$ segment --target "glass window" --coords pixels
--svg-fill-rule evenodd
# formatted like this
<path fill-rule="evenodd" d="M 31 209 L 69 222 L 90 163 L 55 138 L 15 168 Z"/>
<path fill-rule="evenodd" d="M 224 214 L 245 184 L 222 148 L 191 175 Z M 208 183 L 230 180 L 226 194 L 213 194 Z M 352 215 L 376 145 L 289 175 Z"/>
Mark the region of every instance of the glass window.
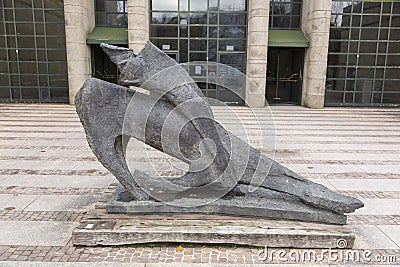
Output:
<path fill-rule="evenodd" d="M 4 17 L 0 22 L 1 33 L 0 50 L 0 93 L 0 101 L 13 102 L 68 102 L 68 84 L 66 56 L 64 8 L 63 1 L 59 0 L 31 0 L 11 1 L 2 1 L 3 5 Z"/>
<path fill-rule="evenodd" d="M 247 19 L 246 0 L 181 0 L 171 1 L 151 0 L 151 6 L 152 17 L 150 28 L 150 40 L 161 49 L 165 51 L 173 58 L 182 63 L 190 61 L 210 61 L 217 62 L 225 58 L 225 54 L 233 55 L 240 54 L 245 60 L 247 23 Z M 201 76 L 202 85 L 202 89 L 206 96 L 211 96 L 220 97 L 219 88 L 212 85 L 207 79 L 211 79 L 205 71 Z M 234 62 L 227 62 L 237 69 L 239 65 Z M 240 71 L 244 71 L 244 67 L 241 67 Z"/>
<path fill-rule="evenodd" d="M 208 24 L 207 13 L 190 13 L 190 24 Z"/>
<path fill-rule="evenodd" d="M 220 16 L 220 22 L 218 22 L 222 25 L 245 25 L 246 23 L 246 14 L 244 13 L 221 13 Z"/>
<path fill-rule="evenodd" d="M 162 12 L 152 12 L 152 23 L 155 24 L 178 24 L 178 13 Z"/>
<path fill-rule="evenodd" d="M 160 10 L 177 11 L 178 9 L 178 0 L 152 0 L 152 10 Z"/>
<path fill-rule="evenodd" d="M 246 9 L 246 0 L 220 0 L 220 10 L 223 11 L 245 11 Z"/>
<path fill-rule="evenodd" d="M 127 27 L 127 0 L 95 0 L 96 20 L 96 26 L 108 26 Z"/>
<path fill-rule="evenodd" d="M 152 25 L 150 29 L 150 32 L 151 36 L 164 37 L 178 37 L 178 27 L 176 26 L 172 26 L 156 25 Z"/>
<path fill-rule="evenodd" d="M 277 29 L 300 29 L 301 25 L 301 20 L 302 0 L 270 0 L 270 12 L 269 27 Z"/>
<path fill-rule="evenodd" d="M 193 11 L 207 11 L 207 1 L 203 0 L 190 0 L 190 10 Z"/>
<path fill-rule="evenodd" d="M 330 33 L 326 95 L 326 105 L 361 105 L 368 106 L 392 104 L 400 104 L 400 90 L 398 86 L 395 88 L 390 86 L 391 82 L 400 83 L 400 42 L 399 38 L 400 32 L 399 28 L 392 28 L 398 16 L 393 12 L 400 2 L 364 1 L 353 1 L 333 0 Z M 330 91 L 342 92 L 335 94 Z"/>

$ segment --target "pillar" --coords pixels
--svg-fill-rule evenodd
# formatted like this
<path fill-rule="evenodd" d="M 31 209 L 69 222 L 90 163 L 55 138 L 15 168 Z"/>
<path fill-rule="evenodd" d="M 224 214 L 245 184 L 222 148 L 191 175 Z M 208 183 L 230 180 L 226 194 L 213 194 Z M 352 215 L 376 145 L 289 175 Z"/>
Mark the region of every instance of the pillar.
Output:
<path fill-rule="evenodd" d="M 247 52 L 247 63 L 246 72 L 247 76 L 251 82 L 246 82 L 246 104 L 250 107 L 264 107 L 265 103 L 266 74 L 267 70 L 267 59 L 268 37 L 269 9 L 270 0 L 249 0 L 248 15 L 248 29 Z"/>
<path fill-rule="evenodd" d="M 311 108 L 324 108 L 325 87 L 327 68 L 330 23 L 332 0 L 320 1 L 322 0 L 303 0 L 302 23 L 302 30 L 310 42 L 309 48 L 305 50 L 303 81 L 302 105 Z"/>
<path fill-rule="evenodd" d="M 149 39 L 149 20 L 150 22 L 149 13 L 150 13 L 149 8 L 149 0 L 127 0 L 128 8 L 128 31 L 129 47 L 136 53 L 140 51 Z"/>
<path fill-rule="evenodd" d="M 86 37 L 94 28 L 95 24 L 94 11 L 94 1 L 92 0 L 87 1 L 75 0 L 64 0 L 65 31 L 66 37 L 67 64 L 68 68 L 68 73 L 69 95 L 70 104 L 74 104 L 74 99 L 77 92 L 83 84 L 91 75 L 91 55 L 90 48 L 86 43 Z"/>

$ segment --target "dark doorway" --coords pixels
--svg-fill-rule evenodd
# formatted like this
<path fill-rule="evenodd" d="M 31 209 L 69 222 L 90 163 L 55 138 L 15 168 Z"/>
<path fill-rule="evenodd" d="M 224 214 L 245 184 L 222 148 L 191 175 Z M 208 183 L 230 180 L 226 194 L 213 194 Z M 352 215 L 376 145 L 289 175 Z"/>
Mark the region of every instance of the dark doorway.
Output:
<path fill-rule="evenodd" d="M 269 104 L 274 104 L 272 103 L 289 104 L 300 105 L 301 101 L 302 82 L 302 78 L 304 55 L 304 49 L 292 48 L 269 48 L 268 54 L 266 98 Z"/>

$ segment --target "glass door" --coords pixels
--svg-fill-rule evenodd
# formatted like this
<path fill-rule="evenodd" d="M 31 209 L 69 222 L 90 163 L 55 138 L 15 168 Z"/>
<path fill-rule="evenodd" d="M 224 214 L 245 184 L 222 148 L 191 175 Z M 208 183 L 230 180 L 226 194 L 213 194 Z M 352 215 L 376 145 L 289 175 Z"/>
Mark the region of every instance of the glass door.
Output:
<path fill-rule="evenodd" d="M 301 101 L 302 79 L 302 75 L 304 51 L 303 49 L 284 48 L 270 48 L 268 52 L 267 79 L 266 97 L 269 103 L 280 103 L 295 104 L 299 105 Z"/>

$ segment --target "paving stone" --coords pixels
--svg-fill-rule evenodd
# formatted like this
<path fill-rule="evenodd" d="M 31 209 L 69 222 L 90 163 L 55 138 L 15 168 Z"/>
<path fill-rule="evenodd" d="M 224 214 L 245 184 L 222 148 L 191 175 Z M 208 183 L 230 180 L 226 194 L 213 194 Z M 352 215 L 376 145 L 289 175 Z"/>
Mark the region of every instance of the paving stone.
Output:
<path fill-rule="evenodd" d="M 357 210 L 354 214 L 355 215 L 396 215 L 400 214 L 400 199 L 360 199 L 364 202 L 365 206 L 364 207 Z"/>
<path fill-rule="evenodd" d="M 92 176 L 84 177 L 75 175 L 62 177 L 55 175 L 14 175 L 1 181 L 0 182 L 0 186 L 12 186 L 29 187 L 33 186 L 38 187 L 64 187 L 87 188 L 106 188 L 115 178 L 111 176 Z"/>
<path fill-rule="evenodd" d="M 314 160 L 318 159 L 321 160 L 379 160 L 377 161 L 389 160 L 381 155 L 378 155 L 374 153 L 365 153 L 361 154 L 355 153 L 333 153 L 328 150 L 324 153 L 302 153 L 301 155 L 303 159 L 307 159 Z"/>
<path fill-rule="evenodd" d="M 95 202 L 96 198 L 93 196 L 85 196 L 63 195 L 43 195 L 40 196 L 28 206 L 23 210 L 28 211 L 64 211 L 79 210 Z"/>
<path fill-rule="evenodd" d="M 369 225 L 357 226 L 356 224 L 353 228 L 357 237 L 354 245 L 353 249 L 366 249 L 370 250 L 375 249 L 399 249 L 399 246 L 393 241 L 384 233 L 376 226 Z"/>
<path fill-rule="evenodd" d="M 400 109 L 390 109 L 326 108 L 322 110 L 314 110 L 297 107 L 273 106 L 272 109 L 276 126 L 277 156 L 286 164 L 301 167 L 306 176 L 344 192 L 364 196 L 365 208 L 350 216 L 349 220 L 352 227 L 356 227 L 356 246 L 366 248 L 377 247 L 376 253 L 400 255 L 399 244 L 397 234 L 399 230 L 396 226 L 400 226 L 399 211 L 400 204 L 397 197 L 392 199 L 386 198 L 399 190 L 399 173 Z M 50 195 L 49 198 L 43 198 L 33 206 L 38 211 L 20 211 L 38 196 L 28 195 L 8 195 L 0 194 L 0 208 L 13 202 L 17 209 L 13 211 L 0 211 L 0 218 L 14 224 L 23 220 L 29 223 L 33 220 L 43 223 L 60 220 L 71 222 L 84 213 L 84 208 L 79 211 L 64 211 L 74 206 L 75 200 L 61 198 L 51 190 L 57 187 L 64 191 L 73 186 L 74 180 L 81 178 L 83 187 L 102 187 L 101 176 L 105 178 L 111 175 L 93 160 L 93 155 L 85 139 L 82 128 L 73 106 L 65 105 L 46 105 L 0 104 L 2 115 L 0 119 L 0 183 L 6 182 L 5 186 L 18 186 L 27 188 L 24 194 L 35 187 Z M 17 258 L 32 251 L 27 260 L 34 256 L 34 261 L 47 261 L 64 259 L 70 261 L 97 261 L 93 263 L 57 263 L 57 266 L 143 266 L 143 263 L 112 263 L 117 255 L 123 255 L 122 260 L 140 261 L 152 261 L 156 256 L 158 262 L 173 262 L 166 265 L 154 265 L 147 262 L 147 266 L 196 266 L 191 260 L 186 263 L 177 263 L 189 255 L 199 262 L 204 260 L 218 264 L 218 257 L 225 258 L 231 267 L 233 263 L 248 263 L 257 262 L 257 252 L 247 248 L 232 250 L 224 246 L 213 247 L 210 255 L 202 248 L 185 248 L 182 254 L 176 254 L 174 245 L 150 249 L 145 255 L 143 247 L 136 247 L 130 252 L 125 248 L 98 248 L 91 250 L 65 246 L 61 247 L 31 247 L 26 245 L 30 239 L 28 235 L 23 245 L 14 247 L 0 246 L 0 260 L 15 260 L 11 262 L 0 262 L 0 266 L 56 266 L 43 263 L 36 265 L 32 262 L 15 262 Z M 251 121 L 253 117 L 251 111 L 244 107 L 235 107 L 234 111 L 245 121 L 249 139 L 258 146 L 257 125 Z M 214 107 L 216 117 L 232 128 L 237 127 L 237 119 L 232 119 L 224 107 Z M 67 250 L 74 248 L 71 257 L 67 259 Z M 268 115 L 262 115 L 261 121 L 267 122 Z M 41 212 L 40 208 L 56 211 Z M 210 266 L 209 262 L 197 266 Z M 52 236 L 57 230 L 47 232 Z M 357 166 L 358 171 L 352 170 L 353 166 Z M 148 151 L 150 156 L 154 156 L 152 151 Z M 67 213 L 60 218 L 59 213 Z M 111 261 L 106 263 L 98 263 L 106 260 Z M 68 202 L 63 206 L 62 201 Z"/>
<path fill-rule="evenodd" d="M 70 238 L 72 230 L 76 223 L 64 222 L 43 222 L 21 221 L 0 221 L 1 236 L 0 241 L 0 245 L 13 245 L 36 246 L 62 246 L 66 245 Z"/>
<path fill-rule="evenodd" d="M 399 179 L 400 177 L 400 165 L 358 165 L 358 167 L 366 172 L 371 173 L 384 173 L 382 174 L 389 173 L 394 173 L 399 174 Z M 397 151 L 400 151 L 400 147 L 399 150 Z M 392 146 L 387 146 L 390 147 Z"/>
<path fill-rule="evenodd" d="M 93 263 L 85 262 L 60 262 L 56 264 L 52 263 L 40 262 L 1 262 L 0 260 L 0 266 L 5 267 L 13 267 L 17 266 L 22 267 L 52 267 L 56 266 L 61 267 L 120 267 L 118 266 L 125 267 L 142 267 L 149 266 L 144 263 L 127 263 L 107 262 L 103 263 L 97 262 Z M 160 267 L 164 266 L 165 267 L 169 267 L 166 265 L 157 265 Z M 175 265 L 169 265 L 172 266 L 177 266 Z"/>
<path fill-rule="evenodd" d="M 341 190 L 362 191 L 400 191 L 400 184 L 399 180 L 395 179 L 327 179 L 328 182 L 334 185 L 337 190 Z"/>
<path fill-rule="evenodd" d="M 325 173 L 329 174 L 332 173 L 336 174 L 340 173 L 357 172 L 365 172 L 358 167 L 354 165 L 331 164 L 285 164 L 285 166 L 291 169 L 296 172 L 301 173 Z"/>
<path fill-rule="evenodd" d="M 0 182 L 4 181 L 5 180 L 10 176 L 8 175 L 0 175 Z M 0 154 L 1 156 L 1 151 Z"/>
<path fill-rule="evenodd" d="M 0 210 L 22 210 L 24 209 L 37 198 L 39 197 L 35 195 L 18 195 L 4 194 L 0 194 Z"/>
<path fill-rule="evenodd" d="M 392 241 L 396 243 L 399 248 L 400 246 L 400 225 L 378 225 L 377 227 L 387 235 Z"/>

